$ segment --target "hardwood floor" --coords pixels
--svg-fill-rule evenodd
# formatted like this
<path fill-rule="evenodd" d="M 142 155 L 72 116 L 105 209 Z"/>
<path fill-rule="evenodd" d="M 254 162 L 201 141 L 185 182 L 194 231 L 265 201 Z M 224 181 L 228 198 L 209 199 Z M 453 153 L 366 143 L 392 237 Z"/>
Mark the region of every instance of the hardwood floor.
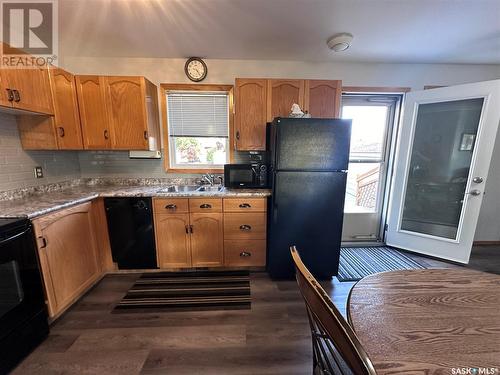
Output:
<path fill-rule="evenodd" d="M 246 310 L 184 312 L 128 312 L 112 313 L 112 309 L 134 283 L 139 274 L 108 275 L 65 314 L 52 325 L 49 338 L 14 370 L 12 374 L 100 374 L 173 374 L 234 375 L 266 374 L 287 375 L 310 374 L 312 367 L 311 341 L 305 309 L 295 281 L 271 281 L 265 272 L 251 273 L 252 309 Z M 470 268 L 500 271 L 500 247 L 474 248 Z M 354 282 L 340 282 L 335 278 L 330 282 L 322 283 L 339 309 L 344 315 L 348 294 Z M 461 267 L 457 265 L 411 255 L 414 259 L 422 260 L 431 267 Z"/>

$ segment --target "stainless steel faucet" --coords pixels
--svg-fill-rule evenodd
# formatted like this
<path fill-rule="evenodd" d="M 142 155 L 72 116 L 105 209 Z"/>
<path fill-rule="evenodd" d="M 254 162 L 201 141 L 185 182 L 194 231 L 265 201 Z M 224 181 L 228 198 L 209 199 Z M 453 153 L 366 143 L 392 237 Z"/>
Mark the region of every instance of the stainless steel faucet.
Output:
<path fill-rule="evenodd" d="M 219 179 L 221 185 L 223 184 L 223 180 L 222 176 L 217 176 L 213 174 L 207 174 L 209 173 L 202 175 L 201 180 L 202 184 L 204 182 L 209 184 L 212 186 L 216 185 L 215 184 L 216 179 Z"/>

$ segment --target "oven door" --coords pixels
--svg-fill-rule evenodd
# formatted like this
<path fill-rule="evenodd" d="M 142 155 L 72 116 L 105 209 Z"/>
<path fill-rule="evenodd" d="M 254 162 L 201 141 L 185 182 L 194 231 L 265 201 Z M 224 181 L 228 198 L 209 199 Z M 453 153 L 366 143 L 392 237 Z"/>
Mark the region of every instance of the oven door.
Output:
<path fill-rule="evenodd" d="M 0 240 L 0 339 L 6 336 L 17 327 L 30 319 L 45 308 L 43 289 L 31 225 L 27 223 L 1 235 Z"/>
<path fill-rule="evenodd" d="M 258 186 L 257 179 L 257 170 L 254 165 L 248 164 L 229 164 L 225 166 L 225 173 L 224 177 L 225 187 L 232 188 L 252 188 Z"/>

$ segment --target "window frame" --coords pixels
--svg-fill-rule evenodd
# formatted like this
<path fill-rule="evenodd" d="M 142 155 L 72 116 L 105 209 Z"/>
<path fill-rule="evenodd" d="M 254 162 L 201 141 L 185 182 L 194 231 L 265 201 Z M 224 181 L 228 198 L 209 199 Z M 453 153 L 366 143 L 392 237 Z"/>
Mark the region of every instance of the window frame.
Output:
<path fill-rule="evenodd" d="M 160 83 L 161 95 L 161 100 L 162 128 L 164 148 L 164 168 L 166 172 L 194 174 L 201 173 L 223 173 L 223 168 L 183 168 L 171 167 L 170 152 L 170 144 L 169 140 L 170 136 L 168 121 L 167 104 L 167 95 L 168 91 L 190 91 L 213 92 L 218 91 L 227 93 L 229 110 L 228 119 L 228 147 L 229 159 L 232 164 L 234 157 L 234 99 L 233 95 L 234 89 L 233 85 L 211 84 L 168 84 Z"/>

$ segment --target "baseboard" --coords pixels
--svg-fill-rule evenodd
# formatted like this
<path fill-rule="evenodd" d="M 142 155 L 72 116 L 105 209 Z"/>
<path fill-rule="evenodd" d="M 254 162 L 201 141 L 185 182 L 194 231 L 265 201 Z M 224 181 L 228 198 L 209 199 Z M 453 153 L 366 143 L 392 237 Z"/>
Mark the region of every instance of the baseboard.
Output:
<path fill-rule="evenodd" d="M 473 244 L 475 246 L 496 246 L 500 245 L 500 241 L 474 241 Z"/>

